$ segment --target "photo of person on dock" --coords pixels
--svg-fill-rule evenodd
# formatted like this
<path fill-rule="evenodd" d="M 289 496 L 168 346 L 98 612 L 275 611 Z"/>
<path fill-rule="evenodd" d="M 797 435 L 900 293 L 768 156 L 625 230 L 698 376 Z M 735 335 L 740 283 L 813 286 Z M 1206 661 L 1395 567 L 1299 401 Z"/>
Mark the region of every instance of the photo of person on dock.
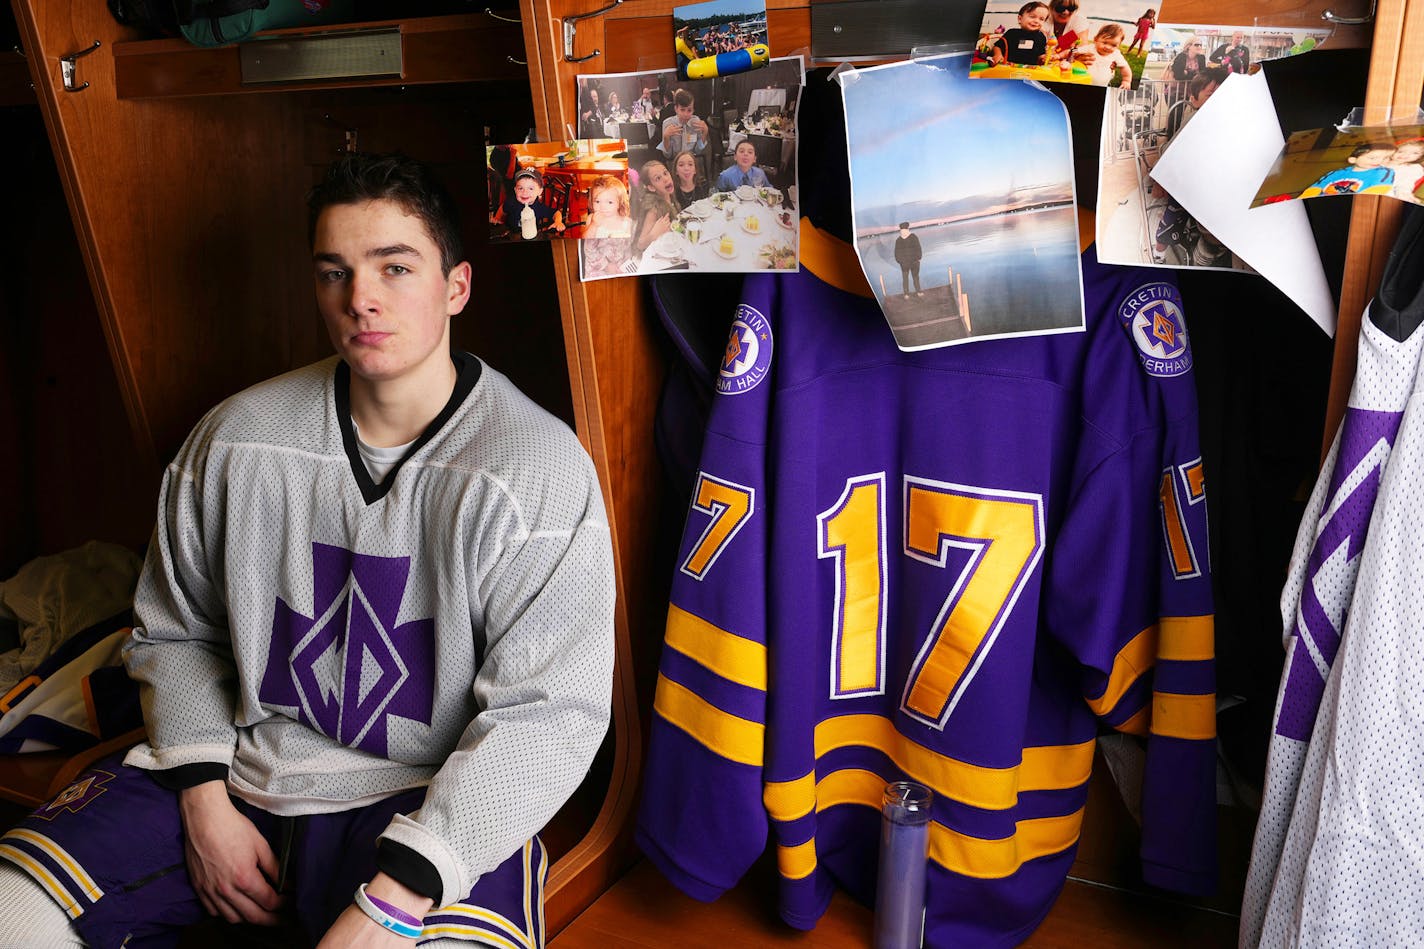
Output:
<path fill-rule="evenodd" d="M 1067 113 L 1058 97 L 1032 83 L 978 83 L 968 76 L 966 53 L 845 71 L 840 75 L 846 118 L 855 247 L 864 272 L 900 350 L 910 351 L 989 339 L 1081 331 L 1084 325 L 1072 156 Z M 965 136 L 1018 142 L 1013 150 L 964 148 Z"/>

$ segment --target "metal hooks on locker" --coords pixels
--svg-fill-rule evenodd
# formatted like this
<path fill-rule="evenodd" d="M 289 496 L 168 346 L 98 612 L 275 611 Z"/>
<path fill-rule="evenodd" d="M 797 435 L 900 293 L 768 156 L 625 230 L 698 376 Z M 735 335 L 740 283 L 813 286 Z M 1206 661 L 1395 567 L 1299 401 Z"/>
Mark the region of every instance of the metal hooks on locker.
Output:
<path fill-rule="evenodd" d="M 1328 9 L 1322 12 L 1321 19 L 1338 25 L 1360 25 L 1372 22 L 1375 16 L 1377 0 L 1371 0 L 1368 13 L 1362 17 L 1343 17 L 1336 15 L 1333 11 Z"/>
<path fill-rule="evenodd" d="M 91 47 L 66 55 L 60 58 L 62 80 L 65 91 L 70 92 L 77 92 L 89 87 L 90 83 L 86 81 L 76 85 L 76 63 L 78 59 L 91 53 L 98 49 L 102 44 L 96 40 Z"/>
<path fill-rule="evenodd" d="M 625 0 L 613 0 L 610 4 L 600 9 L 586 13 L 568 16 L 563 19 L 564 48 L 564 62 L 577 63 L 584 62 L 601 55 L 601 49 L 596 49 L 590 54 L 577 58 L 573 54 L 576 32 L 575 22 L 581 20 L 603 15 L 622 4 Z"/>

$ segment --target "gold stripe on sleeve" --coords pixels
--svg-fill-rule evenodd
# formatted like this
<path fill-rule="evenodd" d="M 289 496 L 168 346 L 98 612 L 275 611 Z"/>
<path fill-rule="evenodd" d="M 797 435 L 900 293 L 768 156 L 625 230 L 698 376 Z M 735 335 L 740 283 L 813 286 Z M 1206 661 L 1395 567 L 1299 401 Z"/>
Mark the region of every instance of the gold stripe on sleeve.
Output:
<path fill-rule="evenodd" d="M 816 870 L 817 862 L 814 837 L 802 844 L 793 846 L 778 846 L 777 851 L 778 870 L 781 876 L 787 879 L 803 879 Z"/>
<path fill-rule="evenodd" d="M 1194 661 L 1210 660 L 1214 658 L 1214 618 L 1210 615 L 1181 617 L 1163 617 L 1160 621 L 1160 642 L 1158 656 L 1161 660 Z"/>
<path fill-rule="evenodd" d="M 1146 628 L 1125 645 L 1117 654 L 1105 690 L 1100 697 L 1087 699 L 1088 706 L 1100 716 L 1110 712 L 1139 677 L 1154 666 L 1158 644 L 1158 630 L 1155 625 Z"/>
<path fill-rule="evenodd" d="M 1153 697 L 1153 708 L 1151 722 L 1151 731 L 1154 735 L 1196 740 L 1214 739 L 1216 735 L 1215 720 L 1215 694 L 1196 695 L 1156 692 Z"/>
<path fill-rule="evenodd" d="M 763 801 L 768 813 L 776 821 L 790 821 L 798 819 L 814 810 L 816 801 L 815 772 L 813 771 L 793 780 L 782 782 L 767 782 L 764 788 Z"/>

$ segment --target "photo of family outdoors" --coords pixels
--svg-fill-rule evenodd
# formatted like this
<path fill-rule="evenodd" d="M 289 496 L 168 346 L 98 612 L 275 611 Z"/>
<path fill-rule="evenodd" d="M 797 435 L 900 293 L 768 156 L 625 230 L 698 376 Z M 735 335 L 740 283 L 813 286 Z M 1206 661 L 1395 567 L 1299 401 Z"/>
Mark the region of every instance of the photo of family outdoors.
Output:
<path fill-rule="evenodd" d="M 1347 128 L 1343 131 L 1333 127 L 1295 132 L 1289 136 L 1281 153 L 1257 193 L 1251 207 L 1298 198 L 1355 194 L 1384 195 L 1415 204 L 1424 203 L 1424 125 Z"/>
<path fill-rule="evenodd" d="M 1080 7 L 1078 0 L 1033 0 L 1020 4 L 990 0 L 985 11 L 978 43 L 969 70 L 973 78 L 1006 78 L 1131 87 L 1141 78 L 1150 49 L 1150 39 L 1157 22 L 1157 8 L 1140 5 L 1140 0 L 1086 0 L 1087 6 Z"/>
<path fill-rule="evenodd" d="M 674 70 L 577 77 L 581 133 L 616 134 L 626 144 L 627 194 L 617 227 L 585 238 L 580 245 L 581 275 L 586 280 L 671 270 L 749 271 L 798 268 L 796 108 L 804 78 L 801 58 L 784 58 L 750 72 L 680 83 Z"/>
<path fill-rule="evenodd" d="M 908 351 L 992 338 L 1080 331 L 1084 324 L 1074 180 L 1068 114 L 1059 98 L 1032 83 L 974 83 L 966 71 L 969 53 L 846 71 L 839 76 L 845 105 L 856 251 L 899 348 Z M 969 126 L 986 140 L 1015 140 L 1014 149 L 963 148 L 963 130 Z M 1032 262 L 1033 280 L 1022 279 L 1026 261 Z"/>

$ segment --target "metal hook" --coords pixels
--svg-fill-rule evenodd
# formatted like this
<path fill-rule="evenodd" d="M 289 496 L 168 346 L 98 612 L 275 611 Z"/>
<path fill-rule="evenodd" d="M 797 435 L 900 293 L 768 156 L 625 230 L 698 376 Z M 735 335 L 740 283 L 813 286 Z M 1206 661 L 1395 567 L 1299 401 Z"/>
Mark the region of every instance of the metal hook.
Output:
<path fill-rule="evenodd" d="M 12 51 L 18 55 L 23 59 L 29 59 L 21 45 L 17 43 L 12 47 Z"/>
<path fill-rule="evenodd" d="M 1342 17 L 1337 15 L 1331 10 L 1322 11 L 1321 19 L 1338 25 L 1360 25 L 1372 22 L 1375 16 L 1377 0 L 1371 0 L 1369 11 L 1364 17 Z"/>
<path fill-rule="evenodd" d="M 75 92 L 88 88 L 90 84 L 86 81 L 80 85 L 75 85 L 76 71 L 76 62 L 79 58 L 87 55 L 98 49 L 102 43 L 98 41 L 94 41 L 93 45 L 86 49 L 69 54 L 60 58 L 61 69 L 64 89 L 68 92 Z"/>
<path fill-rule="evenodd" d="M 527 61 L 517 59 L 511 55 L 507 55 L 506 57 L 509 62 L 523 66 L 527 66 Z"/>
<path fill-rule="evenodd" d="M 510 18 L 502 16 L 494 12 L 491 7 L 486 7 L 483 12 L 493 18 L 505 22 L 518 24 L 522 22 L 520 18 Z"/>
<path fill-rule="evenodd" d="M 601 55 L 601 49 L 596 49 L 586 56 L 578 57 L 573 56 L 574 42 L 576 34 L 575 22 L 607 13 L 622 4 L 625 0 L 613 0 L 610 4 L 600 9 L 563 18 L 564 46 L 564 62 L 578 63 L 587 61 Z"/>

